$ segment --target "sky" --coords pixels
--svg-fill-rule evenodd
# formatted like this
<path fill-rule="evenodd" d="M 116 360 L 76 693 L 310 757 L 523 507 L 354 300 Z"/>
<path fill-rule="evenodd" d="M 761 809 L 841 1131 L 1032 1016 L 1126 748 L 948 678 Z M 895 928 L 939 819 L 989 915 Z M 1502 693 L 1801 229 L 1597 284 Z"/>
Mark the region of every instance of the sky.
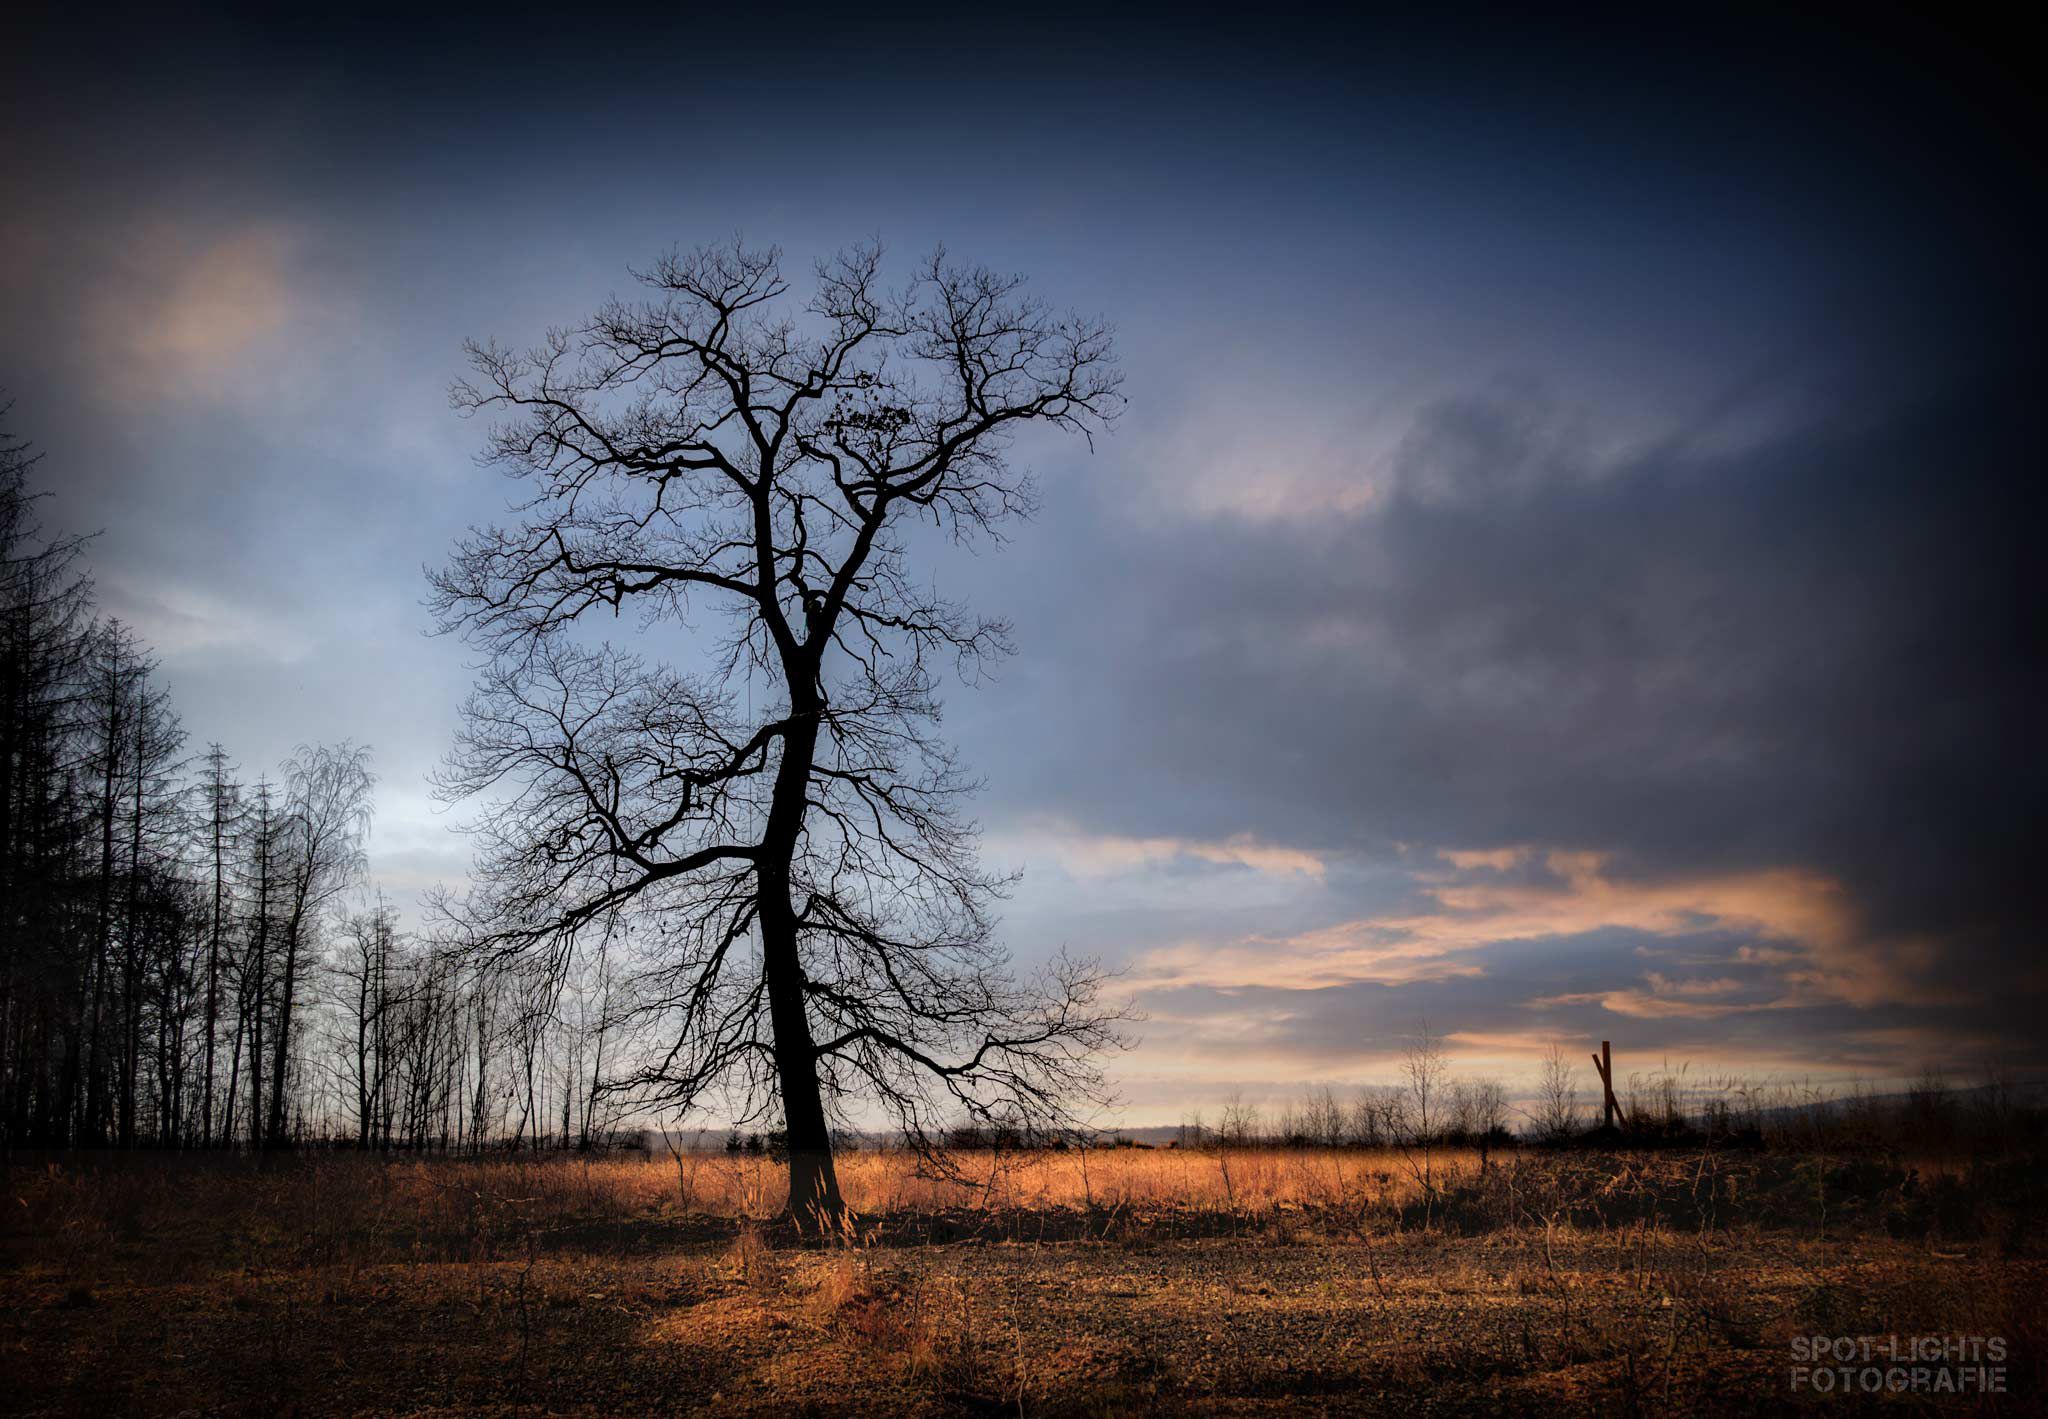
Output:
<path fill-rule="evenodd" d="M 950 692 L 945 731 L 988 785 L 977 805 L 990 864 L 1022 870 L 1003 937 L 1024 964 L 1063 947 L 1113 964 L 1144 1018 L 1112 1068 L 1128 1124 L 1162 1123 L 1224 1098 L 1378 1079 L 1425 1020 L 1464 1072 L 1527 1079 L 1546 1047 L 1613 1041 L 1621 1067 L 1896 1081 L 1928 1063 L 2043 1065 L 2036 1016 L 2048 1001 L 2029 830 L 2043 800 L 2036 527 L 2023 513 L 2040 467 L 2039 262 L 2038 33 L 1964 33 L 1870 8 L 1853 23 L 1725 11 L 1694 26 L 1547 22 L 1449 10 L 1428 23 L 1262 10 L 1238 21 L 875 10 L 650 20 L 621 13 L 494 10 L 489 19 L 34 16 L 0 63 L 0 373 L 14 430 L 40 446 L 51 521 L 100 533 L 91 554 L 102 604 L 154 644 L 194 744 L 219 739 L 250 776 L 312 739 L 369 741 L 381 776 L 370 880 L 402 903 L 464 875 L 468 847 L 426 789 L 472 675 L 464 646 L 430 634 L 423 574 L 514 491 L 476 460 L 484 431 L 447 407 L 468 336 L 524 343 L 587 314 L 663 252 L 733 237 L 783 247 L 793 267 L 876 237 L 903 268 L 937 244 L 1116 327 L 1130 410 L 1105 441 L 1026 440 L 1043 505 L 1000 549 L 932 552 L 944 591 L 1014 623 L 1018 653 L 991 683 Z"/>

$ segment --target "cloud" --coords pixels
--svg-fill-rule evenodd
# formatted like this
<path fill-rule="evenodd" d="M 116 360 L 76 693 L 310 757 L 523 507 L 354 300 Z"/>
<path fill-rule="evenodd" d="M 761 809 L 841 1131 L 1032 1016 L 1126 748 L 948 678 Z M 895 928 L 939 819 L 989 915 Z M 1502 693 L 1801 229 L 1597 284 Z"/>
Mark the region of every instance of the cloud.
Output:
<path fill-rule="evenodd" d="M 1325 862 L 1312 852 L 1261 841 L 1251 834 L 1240 833 L 1216 842 L 1162 836 L 1142 838 L 1088 833 L 1054 822 L 990 836 L 988 847 L 1002 857 L 1051 862 L 1072 877 L 1094 879 L 1128 875 L 1162 867 L 1192 863 L 1241 868 L 1273 876 L 1297 875 L 1320 880 L 1325 874 Z"/>
<path fill-rule="evenodd" d="M 304 658 L 312 649 L 311 630 L 304 621 L 276 608 L 234 599 L 221 590 L 188 582 L 167 580 L 136 584 L 118 574 L 100 579 L 99 590 L 101 607 L 130 624 L 154 651 L 171 662 L 207 650 L 230 649 L 259 656 L 267 662 L 287 666 Z"/>
<path fill-rule="evenodd" d="M 1505 871 L 1529 859 L 1534 851 L 1526 846 L 1477 850 L 1440 849 L 1437 855 L 1461 872 L 1468 872 L 1482 868 L 1497 871 Z"/>
<path fill-rule="evenodd" d="M 1445 1044 L 1455 1051 L 1474 1050 L 1496 1057 L 1521 1057 L 1525 1063 L 1533 1063 L 1554 1048 L 1577 1049 L 1581 1037 L 1562 1030 L 1533 1031 L 1461 1030 L 1444 1035 Z"/>
<path fill-rule="evenodd" d="M 99 279 L 91 284 L 84 312 L 87 334 L 99 354 L 103 394 L 119 399 L 167 403 L 184 400 L 218 401 L 233 394 L 251 376 L 269 385 L 265 364 L 275 338 L 304 316 L 303 298 L 289 268 L 303 240 L 293 227 L 263 223 L 210 231 L 186 221 L 163 218 L 98 238 L 104 260 Z"/>
<path fill-rule="evenodd" d="M 1059 936 L 1121 959 L 1150 1022 L 1129 1070 L 1173 1075 L 1177 1087 L 1382 1075 L 1420 1014 L 1513 1069 L 1551 1041 L 1613 1038 L 1624 1051 L 1716 1068 L 1893 1076 L 1948 1048 L 2042 1059 L 2034 1020 L 2048 993 L 2027 828 L 2045 785 L 2028 721 L 2040 695 L 2025 620 L 2039 593 L 2013 500 L 2043 448 L 2023 387 L 1989 380 L 1787 426 L 1783 410 L 1724 438 L 1712 428 L 1675 428 L 1622 449 L 1543 428 L 1549 413 L 1498 387 L 1420 417 L 1406 472 L 1354 507 L 1310 500 L 1308 517 L 1221 505 L 1136 524 L 1121 494 L 1056 490 L 1044 539 L 1078 575 L 1052 586 L 1008 588 L 1027 669 L 1003 697 L 1004 742 L 969 743 L 970 756 L 1009 780 L 1012 811 L 1057 816 L 1077 840 L 1130 843 L 1253 841 L 1314 856 L 1322 876 L 1263 876 L 1260 911 L 1175 918 L 1171 935 L 1141 935 L 1124 878 L 1099 873 Z"/>
<path fill-rule="evenodd" d="M 1469 865 L 1451 874 L 1420 873 L 1414 878 L 1424 909 L 1364 917 L 1285 936 L 1252 936 L 1229 941 L 1189 940 L 1147 950 L 1137 959 L 1129 984 L 1135 992 L 1154 987 L 1309 989 L 1360 983 L 1403 985 L 1485 974 L 1477 955 L 1511 944 L 1537 950 L 1547 942 L 1621 930 L 1645 938 L 1685 939 L 1716 931 L 1777 949 L 1744 960 L 1776 988 L 1806 1001 L 1824 998 L 1869 1005 L 1906 997 L 1903 985 L 1864 973 L 1846 977 L 1830 970 L 1854 940 L 1854 917 L 1838 883 L 1796 870 L 1657 881 L 1630 881 L 1609 876 L 1600 854 L 1549 853 L 1544 881 L 1500 883 L 1497 865 L 1527 854 L 1458 853 Z M 1714 1015 L 1789 1003 L 1790 998 L 1752 1004 L 1699 1001 L 1744 989 L 1735 978 L 1684 978 L 1654 969 L 1642 977 L 1649 989 L 1585 993 L 1529 1002 L 1538 1006 L 1598 1000 L 1621 1013 Z"/>
<path fill-rule="evenodd" d="M 261 766 L 303 736 L 371 738 L 386 770 L 379 878 L 400 892 L 461 870 L 428 811 L 399 792 L 445 744 L 466 676 L 453 642 L 419 643 L 418 568 L 505 495 L 469 466 L 478 431 L 444 417 L 463 335 L 528 337 L 589 310 L 632 260 L 733 227 L 815 253 L 877 226 L 909 252 L 938 236 L 1121 323 L 1134 406 L 1088 466 L 1026 440 L 1050 496 L 1008 554 L 946 565 L 947 593 L 1015 620 L 1022 653 L 998 688 L 949 703 L 946 730 L 990 781 L 991 856 L 1029 866 L 1007 933 L 1022 957 L 1067 940 L 1131 965 L 1153 1017 L 1145 1053 L 1119 1066 L 1178 1088 L 1379 1068 L 1424 1011 L 1474 1050 L 1612 1031 L 1624 1046 L 1879 1068 L 1907 1051 L 2036 1043 L 2047 984 L 2030 832 L 2041 798 L 2038 560 L 2025 496 L 2042 465 L 2037 377 L 1993 368 L 2038 326 L 2031 187 L 1998 106 L 1931 99 L 1953 73 L 1924 59 L 1863 67 L 1858 95 L 1758 83 L 1754 64 L 1684 62 L 1624 97 L 1563 66 L 1522 65 L 1474 105 L 1463 43 L 1381 46 L 1388 83 L 1188 85 L 1142 25 L 1100 47 L 1106 65 L 1167 75 L 1138 102 L 1116 81 L 1036 134 L 1077 161 L 995 177 L 962 203 L 955 162 L 877 169 L 841 156 L 891 148 L 918 116 L 877 114 L 821 150 L 798 121 L 749 132 L 781 161 L 743 166 L 605 139 L 612 101 L 496 105 L 525 59 L 467 66 L 477 91 L 387 38 L 251 34 L 182 17 L 142 39 L 102 26 L 66 61 L 17 45 L 26 67 L 0 98 L 26 120 L 0 161 L 19 197 L 0 218 L 0 311 L 24 428 L 49 447 L 65 525 L 108 528 L 93 557 L 109 601 L 163 647 L 187 721 Z M 1165 134 L 1131 183 L 1131 142 Z M 536 166 L 564 177 L 537 203 Z"/>
<path fill-rule="evenodd" d="M 1538 380 L 1502 376 L 1481 389 L 1461 388 L 1448 372 L 1399 378 L 1361 399 L 1354 370 L 1292 371 L 1293 383 L 1275 387 L 1236 369 L 1196 374 L 1170 413 L 1150 419 L 1146 453 L 1118 493 L 1122 515 L 1154 524 L 1164 511 L 1173 520 L 1223 519 L 1287 532 L 1383 515 L 1398 500 L 1441 508 L 1519 497 L 1570 482 L 1594 482 L 1628 468 L 1645 447 L 1670 431 L 1637 403 L 1609 398 L 1596 419 L 1591 407 L 1567 407 Z M 1754 397 L 1731 408 L 1723 422 L 1783 422 L 1779 411 L 1759 416 Z"/>
<path fill-rule="evenodd" d="M 1309 990 L 1356 983 L 1396 985 L 1483 974 L 1478 964 L 1447 959 L 1459 948 L 1439 940 L 1404 932 L 1401 923 L 1363 920 L 1284 937 L 1249 937 L 1234 941 L 1191 940 L 1148 950 L 1141 957 L 1125 983 L 1136 996 L 1159 987 L 1199 986 L 1226 991 L 1253 985 L 1280 990 Z"/>
<path fill-rule="evenodd" d="M 1645 1020 L 1712 1020 L 1760 1011 L 1796 1008 L 1804 1002 L 1788 997 L 1742 1002 L 1719 1002 L 1672 996 L 1659 991 L 1628 988 L 1552 996 L 1529 1002 L 1532 1008 L 1549 1009 L 1565 1005 L 1596 1004 L 1609 1013 Z"/>
<path fill-rule="evenodd" d="M 1105 841 L 1227 842 L 1236 835 L 1314 855 L 1337 896 L 1363 873 L 1413 877 L 1411 902 L 1388 901 L 1384 881 L 1349 914 L 1217 938 L 1185 931 L 1143 960 L 1153 979 L 1240 989 L 1264 977 L 1294 983 L 1444 979 L 1500 941 L 1551 942 L 1602 929 L 1629 932 L 1627 952 L 1678 950 L 1694 931 L 1717 933 L 1708 954 L 1741 979 L 1771 980 L 1777 995 L 1712 999 L 1656 991 L 1635 968 L 1569 990 L 1533 991 L 1499 1004 L 1576 992 L 1643 1016 L 1740 1022 L 1774 1016 L 1759 1001 L 1835 1002 L 1850 1011 L 1982 1009 L 1978 1029 L 2020 1040 L 2047 987 L 2027 830 L 2045 784 L 2030 722 L 2040 687 L 2025 646 L 2039 579 L 2011 509 L 2044 448 L 2023 384 L 1989 381 L 1731 441 L 1680 428 L 1614 457 L 1498 388 L 1420 416 L 1402 476 L 1370 504 L 1291 520 L 1219 512 L 1137 527 L 1114 515 L 1115 499 L 1083 502 L 1045 537 L 1082 575 L 1023 600 L 1019 641 L 1061 663 L 1013 692 L 1004 712 L 1031 721 L 1031 739 L 969 748 L 1000 774 L 1012 751 L 1033 754 L 1012 802 Z"/>

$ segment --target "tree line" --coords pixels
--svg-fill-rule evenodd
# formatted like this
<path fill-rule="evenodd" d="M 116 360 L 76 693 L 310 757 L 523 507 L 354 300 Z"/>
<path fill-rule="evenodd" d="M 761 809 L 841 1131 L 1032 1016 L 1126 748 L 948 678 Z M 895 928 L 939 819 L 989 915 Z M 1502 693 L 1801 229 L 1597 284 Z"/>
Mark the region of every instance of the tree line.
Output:
<path fill-rule="evenodd" d="M 1841 1085 L 1794 1078 L 1693 1073 L 1687 1064 L 1631 1074 L 1619 1087 L 1615 1124 L 1602 1124 L 1597 1091 L 1586 1091 L 1569 1051 L 1554 1043 L 1542 1058 L 1532 1092 L 1515 1097 L 1496 1079 L 1453 1077 L 1440 1039 L 1426 1032 L 1407 1041 L 1392 1083 L 1360 1085 L 1346 1092 L 1324 1083 L 1274 1105 L 1233 1092 L 1212 1117 L 1199 1110 L 1184 1115 L 1169 1146 L 1188 1148 L 1392 1148 L 1467 1147 L 1481 1150 L 1513 1144 L 1628 1146 L 1726 1146 L 2000 1156 L 2038 1144 L 2048 1123 L 2039 1088 L 2029 1088 L 2009 1064 L 1994 1055 L 1957 1080 L 1934 1061 L 1909 1078 L 1880 1083 L 1858 1078 Z M 956 1137 L 956 1147 L 1013 1146 L 982 1131 Z"/>
<path fill-rule="evenodd" d="M 374 781 L 368 749 L 352 742 L 302 747 L 273 774 L 241 775 L 222 744 L 191 745 L 153 654 L 131 628 L 100 612 L 83 562 L 89 539 L 45 530 L 33 479 L 39 458 L 25 441 L 0 433 L 0 1147 L 276 1146 L 342 1138 L 371 1147 L 478 1147 L 489 1141 L 587 1141 L 613 1121 L 602 1091 L 610 968 L 602 959 L 572 979 L 473 966 L 448 947 L 404 931 L 389 904 L 362 896 Z"/>
<path fill-rule="evenodd" d="M 299 1122 L 304 1020 L 319 934 L 330 907 L 359 875 L 373 783 L 366 750 L 351 744 L 303 748 L 276 776 L 240 782 L 221 744 L 192 752 L 152 652 L 126 624 L 98 613 L 82 561 L 86 538 L 45 533 L 29 478 L 38 460 L 22 440 L 0 442 L 0 844 L 0 1122 L 7 1146 L 285 1141 Z"/>

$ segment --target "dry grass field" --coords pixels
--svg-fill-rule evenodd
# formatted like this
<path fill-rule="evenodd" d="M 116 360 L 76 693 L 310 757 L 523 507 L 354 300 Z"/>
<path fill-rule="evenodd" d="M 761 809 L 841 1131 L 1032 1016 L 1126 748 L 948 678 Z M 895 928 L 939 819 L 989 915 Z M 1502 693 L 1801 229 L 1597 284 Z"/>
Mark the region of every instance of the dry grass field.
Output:
<path fill-rule="evenodd" d="M 1998 1412 L 2048 1395 L 2035 1169 L 1904 1167 L 1872 1159 L 1746 1154 L 1437 1153 L 1423 1182 L 1420 1156 L 1367 1151 L 1105 1149 L 958 1159 L 964 1181 L 929 1177 L 899 1153 L 853 1153 L 840 1171 L 864 1233 L 854 1248 L 807 1247 L 775 1228 L 780 1169 L 755 1156 L 380 1160 L 336 1153 L 268 1160 L 141 1156 L 11 1165 L 0 1242 L 0 1409 L 43 1414 L 636 1413 L 833 1414 L 1774 1413 L 1787 1405 L 1795 1336 L 1878 1334 L 2004 1336 L 2008 1398 L 1897 1396 L 1896 1412 Z"/>

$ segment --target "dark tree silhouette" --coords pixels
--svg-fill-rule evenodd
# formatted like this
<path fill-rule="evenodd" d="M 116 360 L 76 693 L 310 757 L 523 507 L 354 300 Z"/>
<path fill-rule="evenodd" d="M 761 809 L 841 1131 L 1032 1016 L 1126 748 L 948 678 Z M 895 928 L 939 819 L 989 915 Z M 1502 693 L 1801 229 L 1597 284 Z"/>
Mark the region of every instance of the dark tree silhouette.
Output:
<path fill-rule="evenodd" d="M 938 672 L 949 661 L 967 678 L 1009 648 L 1005 627 L 944 600 L 917 577 L 906 530 L 915 525 L 971 540 L 1031 507 L 1030 481 L 1005 457 L 1014 433 L 1036 423 L 1093 437 L 1121 407 L 1108 329 L 1055 314 L 1013 279 L 931 258 L 899 294 L 883 289 L 878 248 L 858 248 L 818 267 L 814 295 L 794 312 L 778 255 L 734 245 L 668 257 L 641 278 L 651 297 L 617 302 L 528 352 L 473 344 L 474 377 L 454 389 L 458 409 L 500 415 L 485 456 L 530 489 L 513 526 L 474 530 L 433 582 L 437 613 L 490 657 L 440 787 L 449 798 L 486 797 L 477 885 L 454 912 L 480 949 L 565 961 L 580 937 L 621 932 L 648 947 L 638 1009 L 663 1018 L 665 1047 L 625 1082 L 672 1106 L 717 1087 L 736 1088 L 754 1111 L 778 1100 L 790 1150 L 790 1215 L 805 1230 L 844 1226 L 827 1118 L 855 1096 L 884 1106 L 915 1143 L 936 1136 L 946 1114 L 1058 1127 L 1102 1084 L 1093 1057 L 1116 1038 L 1095 968 L 1063 959 L 1037 978 L 1020 981 L 993 940 L 989 907 L 1005 884 L 982 870 L 960 798 L 973 787 L 935 736 Z M 689 671 L 658 658 L 701 609 L 723 617 Z M 596 640 L 583 621 L 636 611 L 644 655 Z"/>
<path fill-rule="evenodd" d="M 81 758 L 83 682 L 96 647 L 89 626 L 91 586 L 78 569 L 84 539 L 44 534 L 30 481 L 38 457 L 27 443 L 8 433 L 5 407 L 0 407 L 0 1152 L 18 1141 L 69 1141 L 80 1107 L 85 1015 L 96 935 L 92 915 L 80 909 L 89 829 L 77 761 Z"/>
<path fill-rule="evenodd" d="M 281 862 L 283 910 L 278 923 L 281 953 L 277 1016 L 271 1040 L 270 1095 L 263 1140 L 272 1147 L 287 1143 L 288 1062 L 294 1020 L 313 937 L 327 909 L 362 870 L 375 781 L 367 747 L 345 741 L 339 745 L 302 746 L 287 766 L 287 804 Z"/>
<path fill-rule="evenodd" d="M 232 855 L 237 847 L 242 810 L 240 785 L 234 781 L 226 750 L 217 741 L 209 745 L 203 760 L 203 776 L 198 785 L 198 821 L 201 826 L 208 898 L 206 953 L 204 979 L 202 1088 L 199 1137 L 206 1142 L 214 1138 L 216 1054 L 220 1005 L 220 989 L 231 910 L 229 872 Z"/>
<path fill-rule="evenodd" d="M 41 525 L 33 449 L 9 435 L 0 405 L 0 1156 L 17 1145 L 218 1146 L 236 1137 L 281 1144 L 335 1122 L 322 1082 L 333 1076 L 305 1053 L 319 1038 L 299 1003 L 327 973 L 325 925 L 360 864 L 371 782 L 365 751 L 350 745 L 304 749 L 290 765 L 283 804 L 261 782 L 247 804 L 219 744 L 196 761 L 182 757 L 183 732 L 147 646 L 119 621 L 95 619 L 90 582 L 78 570 L 87 539 L 48 534 Z"/>

